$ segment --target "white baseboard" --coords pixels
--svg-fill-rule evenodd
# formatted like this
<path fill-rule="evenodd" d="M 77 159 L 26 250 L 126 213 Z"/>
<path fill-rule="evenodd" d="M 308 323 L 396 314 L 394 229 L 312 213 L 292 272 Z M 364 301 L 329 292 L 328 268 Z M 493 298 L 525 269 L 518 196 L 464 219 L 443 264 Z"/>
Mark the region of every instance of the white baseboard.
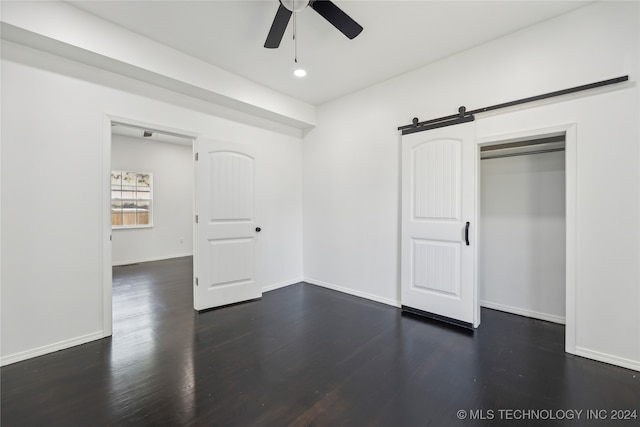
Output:
<path fill-rule="evenodd" d="M 341 286 L 309 278 L 304 278 L 303 281 L 310 284 L 326 288 L 351 295 L 358 297 L 363 298 L 388 305 L 400 308 L 402 304 L 398 301 L 382 297 L 372 294 L 355 290 Z"/>
<path fill-rule="evenodd" d="M 101 332 L 95 332 L 93 333 L 61 341 L 33 349 L 1 357 L 0 358 L 0 366 L 3 366 L 51 353 L 100 339 L 105 338 L 105 335 Z"/>
<path fill-rule="evenodd" d="M 136 259 L 121 261 L 113 261 L 111 266 L 120 266 L 141 263 L 148 262 L 165 260 L 175 258 L 179 258 L 184 257 L 193 256 L 193 253 L 185 253 L 183 254 L 178 254 L 161 256 L 145 258 Z"/>
<path fill-rule="evenodd" d="M 484 307 L 497 310 L 514 314 L 538 319 L 560 324 L 566 324 L 565 317 L 544 313 L 534 311 L 511 306 L 485 301 L 480 301 L 481 307 Z"/>
<path fill-rule="evenodd" d="M 277 289 L 296 284 L 303 281 L 302 277 L 301 278 L 293 279 L 270 285 L 265 286 L 262 288 L 262 292 L 268 292 Z"/>
<path fill-rule="evenodd" d="M 633 360 L 596 351 L 576 346 L 576 350 L 575 354 L 579 356 L 602 362 L 637 371 L 640 371 L 640 360 Z"/>

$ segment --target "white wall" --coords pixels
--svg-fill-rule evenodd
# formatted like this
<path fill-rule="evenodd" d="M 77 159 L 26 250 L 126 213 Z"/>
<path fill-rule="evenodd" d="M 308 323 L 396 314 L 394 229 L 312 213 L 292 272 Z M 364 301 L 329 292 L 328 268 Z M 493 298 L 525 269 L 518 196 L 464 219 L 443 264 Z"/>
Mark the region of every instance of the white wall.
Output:
<path fill-rule="evenodd" d="M 110 273 L 103 270 L 103 239 L 110 231 L 103 223 L 104 208 L 103 191 L 103 159 L 110 155 L 105 133 L 105 114 L 189 132 L 213 139 L 242 142 L 256 147 L 265 162 L 261 170 L 263 177 L 257 184 L 256 193 L 272 203 L 263 204 L 261 244 L 256 250 L 256 277 L 268 287 L 298 282 L 302 275 L 302 204 L 301 143 L 299 138 L 221 119 L 206 112 L 207 106 L 202 102 L 84 65 L 3 41 L 1 70 L 2 138 L 2 182 L 1 363 L 5 364 L 102 337 L 105 330 L 103 323 L 103 278 Z"/>
<path fill-rule="evenodd" d="M 579 353 L 640 370 L 640 164 L 637 79 L 639 72 L 639 4 L 635 2 L 599 2 L 473 49 L 319 107 L 316 127 L 304 139 L 304 275 L 309 281 L 397 305 L 399 298 L 399 164 L 400 140 L 397 126 L 408 124 L 416 114 L 422 120 L 456 113 L 460 104 L 472 109 L 628 74 L 632 83 L 611 92 L 578 96 L 477 117 L 477 137 L 490 137 L 575 123 L 577 128 L 578 248 L 577 258 L 576 347 Z"/>
<path fill-rule="evenodd" d="M 480 187 L 481 199 L 480 204 L 479 275 L 478 282 L 482 306 L 560 323 L 565 322 L 565 297 L 566 293 L 565 276 L 565 154 L 561 151 L 488 159 L 480 161 Z"/>
<path fill-rule="evenodd" d="M 2 1 L 2 39 L 51 52 L 78 61 L 140 80 L 230 108 L 218 112 L 253 122 L 259 117 L 304 129 L 315 124 L 315 108 L 311 105 L 288 96 L 130 31 L 63 2 L 55 1 L 6 1 Z"/>
<path fill-rule="evenodd" d="M 148 172 L 153 173 L 153 228 L 113 229 L 112 258 L 113 265 L 119 265 L 193 255 L 193 202 L 194 180 L 193 151 L 191 145 L 182 145 L 113 134 L 112 142 L 111 169 Z"/>

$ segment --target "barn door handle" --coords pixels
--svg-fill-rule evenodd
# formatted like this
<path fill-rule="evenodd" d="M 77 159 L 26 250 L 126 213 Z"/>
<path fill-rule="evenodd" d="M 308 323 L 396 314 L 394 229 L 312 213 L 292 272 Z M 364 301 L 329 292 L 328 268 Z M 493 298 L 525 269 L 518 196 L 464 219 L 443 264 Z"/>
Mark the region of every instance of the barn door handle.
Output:
<path fill-rule="evenodd" d="M 465 241 L 467 246 L 471 245 L 470 244 L 469 239 L 469 232 L 470 222 L 466 222 L 465 231 Z"/>

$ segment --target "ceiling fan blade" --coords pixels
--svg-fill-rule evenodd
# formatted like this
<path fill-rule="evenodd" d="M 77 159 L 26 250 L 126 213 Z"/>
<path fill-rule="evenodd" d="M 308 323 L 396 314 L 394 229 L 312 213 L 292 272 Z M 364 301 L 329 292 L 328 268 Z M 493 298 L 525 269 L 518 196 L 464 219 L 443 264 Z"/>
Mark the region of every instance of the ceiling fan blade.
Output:
<path fill-rule="evenodd" d="M 317 12 L 346 36 L 350 39 L 355 38 L 364 29 L 362 27 L 331 1 L 327 0 L 318 0 L 311 2 L 310 6 Z"/>
<path fill-rule="evenodd" d="M 264 45 L 265 48 L 278 48 L 283 37 L 284 33 L 286 29 L 292 13 L 291 11 L 287 9 L 281 4 L 280 4 L 268 35 Z"/>

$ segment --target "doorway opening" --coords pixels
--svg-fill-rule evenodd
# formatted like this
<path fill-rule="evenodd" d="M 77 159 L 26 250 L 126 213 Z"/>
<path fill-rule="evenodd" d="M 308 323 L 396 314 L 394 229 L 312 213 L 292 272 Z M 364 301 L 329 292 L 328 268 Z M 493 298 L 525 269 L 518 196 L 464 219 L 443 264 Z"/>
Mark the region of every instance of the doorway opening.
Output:
<path fill-rule="evenodd" d="M 567 211 L 570 207 L 567 195 L 567 132 L 559 132 L 555 134 L 523 138 L 515 141 L 494 141 L 480 145 L 478 174 L 479 197 L 478 298 L 480 306 L 514 314 L 567 325 L 573 327 L 570 304 L 572 287 L 568 285 L 567 244 Z M 571 352 L 570 340 L 567 340 L 567 351 Z"/>
<path fill-rule="evenodd" d="M 104 248 L 104 292 L 103 335 L 108 336 L 114 333 L 114 321 L 122 327 L 124 318 L 139 322 L 144 315 L 152 316 L 154 299 L 153 289 L 136 294 L 136 289 L 131 289 L 123 294 L 122 287 L 128 286 L 115 279 L 123 275 L 114 273 L 113 269 L 134 269 L 144 276 L 144 263 L 165 260 L 181 260 L 191 265 L 194 252 L 194 233 L 193 214 L 195 210 L 193 146 L 195 137 L 156 126 L 120 119 L 105 118 L 105 125 L 103 173 L 105 177 L 103 189 L 105 243 Z"/>

